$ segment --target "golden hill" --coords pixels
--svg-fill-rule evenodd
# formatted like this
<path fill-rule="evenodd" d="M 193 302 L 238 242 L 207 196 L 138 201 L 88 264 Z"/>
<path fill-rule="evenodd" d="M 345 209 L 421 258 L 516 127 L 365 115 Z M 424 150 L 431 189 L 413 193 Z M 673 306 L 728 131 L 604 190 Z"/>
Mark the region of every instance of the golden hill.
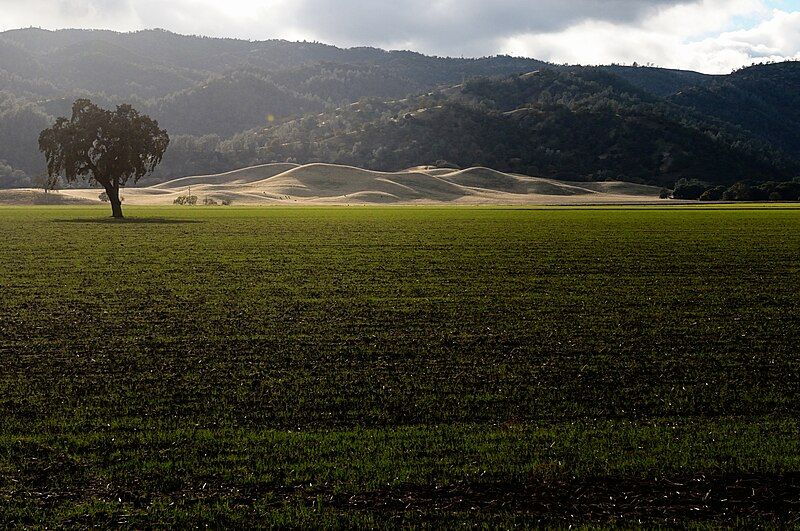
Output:
<path fill-rule="evenodd" d="M 325 164 L 298 165 L 282 163 L 256 166 L 221 174 L 179 178 L 149 187 L 127 188 L 123 191 L 125 205 L 168 205 L 180 196 L 193 195 L 200 199 L 228 200 L 241 205 L 278 204 L 604 204 L 658 202 L 659 188 L 622 182 L 567 182 L 507 173 L 480 167 L 459 170 L 421 166 L 398 172 L 377 172 L 354 167 Z M 0 191 L 0 203 L 15 204 L 98 202 L 99 189 L 66 189 L 59 192 L 51 192 L 45 200 L 40 197 L 45 194 L 32 190 L 16 190 Z"/>

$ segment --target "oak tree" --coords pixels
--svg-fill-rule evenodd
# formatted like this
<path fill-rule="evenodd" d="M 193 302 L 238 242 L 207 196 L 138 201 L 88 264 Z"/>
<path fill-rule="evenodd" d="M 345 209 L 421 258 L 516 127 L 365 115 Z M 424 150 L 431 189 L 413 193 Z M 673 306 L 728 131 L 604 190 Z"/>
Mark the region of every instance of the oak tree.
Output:
<path fill-rule="evenodd" d="M 131 106 L 126 104 L 118 106 L 115 111 L 100 108 L 87 99 L 77 99 L 73 105 L 71 119 L 60 117 L 52 127 L 41 132 L 39 139 L 39 147 L 47 159 L 47 177 L 44 189 L 53 189 L 62 175 L 70 183 L 80 178 L 101 185 L 105 190 L 112 207 L 113 218 L 123 219 L 119 190 L 130 181 L 134 183 L 144 176 L 152 172 L 160 162 L 169 144 L 169 137 L 166 131 L 159 128 L 158 122 L 138 112 Z"/>

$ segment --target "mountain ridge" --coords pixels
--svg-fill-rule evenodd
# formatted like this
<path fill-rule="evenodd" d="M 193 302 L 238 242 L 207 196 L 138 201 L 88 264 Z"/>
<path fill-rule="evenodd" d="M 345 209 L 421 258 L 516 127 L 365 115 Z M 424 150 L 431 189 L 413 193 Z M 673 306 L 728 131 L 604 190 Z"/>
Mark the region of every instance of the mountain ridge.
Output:
<path fill-rule="evenodd" d="M 375 170 L 394 171 L 411 165 L 447 162 L 462 167 L 481 165 L 555 178 L 599 181 L 618 179 L 670 186 L 681 179 L 705 179 L 711 184 L 730 184 L 733 180 L 784 181 L 800 174 L 800 114 L 798 63 L 756 66 L 721 77 L 681 70 L 613 65 L 594 67 L 555 65 L 534 59 L 499 56 L 468 59 L 433 57 L 410 51 L 389 51 L 367 47 L 339 48 L 328 44 L 275 40 L 255 41 L 187 36 L 159 30 L 120 33 L 111 31 L 22 29 L 0 33 L 0 187 L 33 185 L 45 165 L 36 145 L 37 134 L 58 116 L 69 115 L 72 100 L 84 96 L 107 108 L 126 101 L 159 121 L 174 139 L 161 167 L 144 185 L 174 177 L 219 172 L 270 162 L 350 164 Z"/>

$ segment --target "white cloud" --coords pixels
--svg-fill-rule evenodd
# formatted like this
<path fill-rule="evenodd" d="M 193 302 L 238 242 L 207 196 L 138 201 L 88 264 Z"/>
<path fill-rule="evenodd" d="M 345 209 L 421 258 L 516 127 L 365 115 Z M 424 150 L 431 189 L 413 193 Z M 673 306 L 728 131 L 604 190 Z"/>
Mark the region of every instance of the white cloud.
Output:
<path fill-rule="evenodd" d="M 707 72 L 723 72 L 759 60 L 797 57 L 800 52 L 800 11 L 768 9 L 766 0 L 168 0 L 0 0 L 0 30 L 33 25 L 48 28 L 83 27 L 128 30 L 159 27 L 182 33 L 257 39 L 278 38 L 320 40 L 343 46 L 371 45 L 380 47 L 414 49 L 428 54 L 477 56 L 504 53 L 534 57 L 551 61 L 588 64 L 616 62 L 651 62 L 664 66 L 695 69 Z M 743 20 L 751 21 L 749 29 L 740 29 Z"/>
<path fill-rule="evenodd" d="M 497 53 L 501 37 L 508 34 L 556 31 L 585 20 L 599 20 L 630 24 L 640 22 L 663 6 L 677 5 L 681 0 L 414 0 L 387 0 L 366 2 L 362 0 L 305 0 L 296 3 L 295 18 L 324 40 L 354 45 L 367 43 L 385 47 L 397 43 L 403 43 L 415 49 L 429 53 L 457 55 L 481 55 Z"/>
<path fill-rule="evenodd" d="M 556 62 L 591 64 L 605 64 L 614 62 L 647 64 L 652 62 L 660 66 L 697 70 L 709 73 L 728 73 L 735 68 L 766 60 L 782 60 L 800 57 L 800 12 L 787 12 L 779 10 L 768 10 L 763 2 L 752 0 L 704 0 L 700 2 L 663 8 L 640 24 L 630 25 L 600 21 L 586 21 L 558 32 L 516 35 L 505 40 L 502 48 L 506 53 L 539 57 Z M 742 18 L 756 18 L 758 22 L 753 28 L 740 30 L 730 29 Z"/>
<path fill-rule="evenodd" d="M 754 61 L 792 59 L 800 59 L 800 12 L 791 13 L 778 10 L 773 10 L 769 17 L 754 28 L 723 33 L 718 36 L 689 44 L 696 57 L 706 56 L 712 58 L 719 58 L 720 63 L 727 61 L 726 67 Z"/>

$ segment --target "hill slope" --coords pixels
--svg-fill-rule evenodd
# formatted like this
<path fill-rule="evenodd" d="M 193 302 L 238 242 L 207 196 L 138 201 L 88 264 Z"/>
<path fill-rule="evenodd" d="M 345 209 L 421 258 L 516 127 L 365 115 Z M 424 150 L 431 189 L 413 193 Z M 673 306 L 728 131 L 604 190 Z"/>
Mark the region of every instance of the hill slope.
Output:
<path fill-rule="evenodd" d="M 354 167 L 325 164 L 296 165 L 288 164 L 269 164 L 220 174 L 179 178 L 150 187 L 125 189 L 125 204 L 154 205 L 172 204 L 178 197 L 192 195 L 200 200 L 230 201 L 236 204 L 563 204 L 635 203 L 658 201 L 659 188 L 623 183 L 570 183 L 500 172 L 486 168 L 471 168 L 464 170 L 429 167 L 416 167 L 397 172 L 375 172 Z M 99 203 L 99 189 L 70 189 L 46 195 L 30 190 L 0 191 L 0 203 L 15 204 L 86 202 Z"/>
<path fill-rule="evenodd" d="M 303 162 L 318 160 L 392 171 L 422 162 L 446 161 L 460 167 L 487 166 L 502 170 L 559 179 L 587 181 L 621 180 L 669 186 L 682 178 L 700 178 L 716 184 L 729 184 L 741 180 L 789 180 L 800 171 L 797 160 L 735 126 L 671 103 L 599 69 L 554 70 L 545 69 L 519 76 L 477 79 L 460 86 L 417 97 L 390 102 L 362 102 L 327 113 L 252 131 L 220 146 L 222 152 L 249 154 L 252 158 L 239 162 L 257 162 L 262 157 Z"/>
<path fill-rule="evenodd" d="M 701 178 L 712 184 L 727 184 L 736 180 L 785 180 L 800 174 L 799 63 L 757 66 L 723 77 L 660 68 L 555 66 L 537 60 L 502 56 L 474 59 L 429 57 L 412 52 L 362 48 L 342 49 L 322 44 L 200 38 L 153 30 L 130 33 L 77 30 L 51 31 L 28 29 L 0 32 L 0 188 L 32 184 L 45 165 L 37 146 L 38 133 L 58 116 L 68 114 L 72 101 L 80 95 L 107 107 L 126 101 L 156 119 L 170 131 L 173 142 L 158 173 L 142 184 L 151 184 L 177 176 L 224 172 L 240 167 L 273 162 L 329 162 L 392 172 L 418 163 L 450 162 L 462 167 L 480 166 L 563 179 L 595 180 L 618 179 L 672 186 L 680 178 Z"/>
<path fill-rule="evenodd" d="M 778 63 L 740 70 L 729 76 L 720 77 L 711 83 L 686 88 L 669 97 L 669 101 L 736 126 L 757 138 L 770 143 L 800 158 L 800 62 Z"/>

